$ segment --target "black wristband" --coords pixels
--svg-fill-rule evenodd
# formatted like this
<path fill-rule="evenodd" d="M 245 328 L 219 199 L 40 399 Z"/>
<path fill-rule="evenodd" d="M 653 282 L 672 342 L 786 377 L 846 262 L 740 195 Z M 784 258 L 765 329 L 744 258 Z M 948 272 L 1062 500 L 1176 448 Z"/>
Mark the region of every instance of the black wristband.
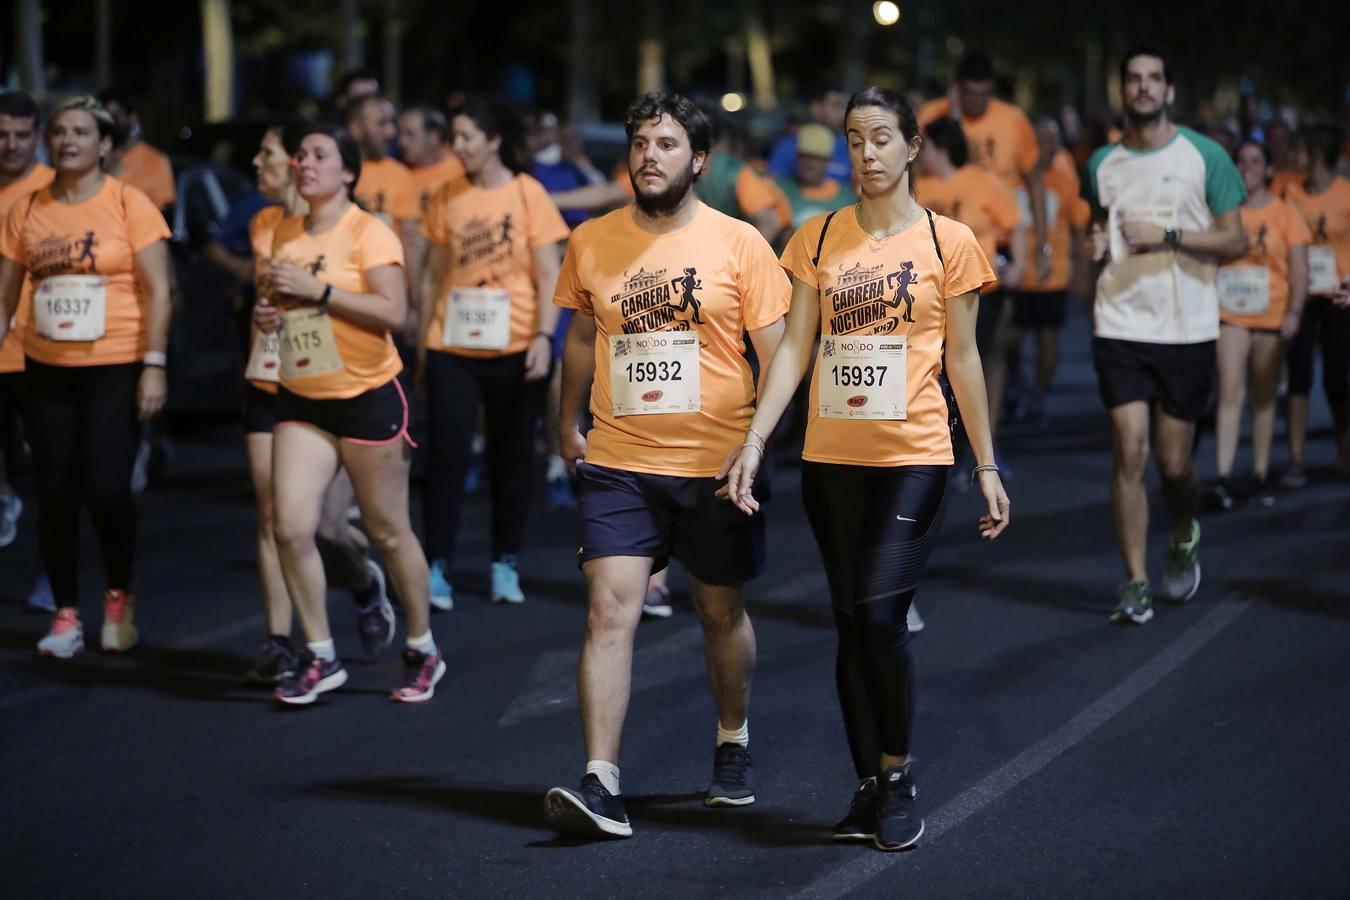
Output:
<path fill-rule="evenodd" d="M 333 289 L 332 284 L 326 284 L 323 291 L 317 301 L 317 305 L 321 308 L 326 307 L 330 300 Z"/>

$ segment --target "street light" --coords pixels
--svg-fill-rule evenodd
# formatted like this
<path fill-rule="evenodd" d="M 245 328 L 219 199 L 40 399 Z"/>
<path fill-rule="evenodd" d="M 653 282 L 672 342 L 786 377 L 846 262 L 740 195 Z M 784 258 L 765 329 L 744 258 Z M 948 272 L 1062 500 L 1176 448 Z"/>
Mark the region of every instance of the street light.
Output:
<path fill-rule="evenodd" d="M 744 108 L 746 104 L 746 98 L 744 94 L 737 92 L 728 92 L 721 97 L 721 105 L 724 111 L 731 113 L 738 112 Z"/>
<path fill-rule="evenodd" d="M 872 5 L 874 19 L 880 26 L 890 26 L 896 24 L 900 18 L 901 12 L 899 6 L 891 0 L 879 0 Z"/>

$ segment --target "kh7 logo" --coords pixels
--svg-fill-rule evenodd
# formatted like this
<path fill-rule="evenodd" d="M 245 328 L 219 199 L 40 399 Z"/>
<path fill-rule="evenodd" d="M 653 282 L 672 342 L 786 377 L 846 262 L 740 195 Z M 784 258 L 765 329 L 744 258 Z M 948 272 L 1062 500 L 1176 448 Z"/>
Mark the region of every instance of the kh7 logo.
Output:
<path fill-rule="evenodd" d="M 643 394 L 641 398 L 644 403 L 652 403 L 660 400 L 663 395 L 662 390 L 652 390 Z"/>
<path fill-rule="evenodd" d="M 865 405 L 867 401 L 867 395 L 855 395 L 846 401 L 848 406 L 855 408 L 859 408 Z"/>

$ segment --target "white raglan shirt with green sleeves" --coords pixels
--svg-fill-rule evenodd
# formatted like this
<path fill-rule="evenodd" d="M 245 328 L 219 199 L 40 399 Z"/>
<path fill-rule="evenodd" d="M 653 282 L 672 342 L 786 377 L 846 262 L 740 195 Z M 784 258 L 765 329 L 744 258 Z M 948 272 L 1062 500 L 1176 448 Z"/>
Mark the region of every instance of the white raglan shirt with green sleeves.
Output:
<path fill-rule="evenodd" d="M 1094 333 L 1097 337 L 1163 344 L 1190 344 L 1216 340 L 1220 329 L 1216 260 L 1188 252 L 1165 250 L 1129 255 L 1120 228 L 1122 214 L 1191 232 L 1211 230 L 1215 218 L 1239 206 L 1247 198 L 1242 179 L 1222 146 L 1188 128 L 1179 127 L 1171 140 L 1161 147 L 1144 151 L 1132 150 L 1119 143 L 1100 148 L 1089 161 L 1086 189 L 1095 210 L 1108 215 L 1111 253 L 1098 281 L 1094 312 Z"/>

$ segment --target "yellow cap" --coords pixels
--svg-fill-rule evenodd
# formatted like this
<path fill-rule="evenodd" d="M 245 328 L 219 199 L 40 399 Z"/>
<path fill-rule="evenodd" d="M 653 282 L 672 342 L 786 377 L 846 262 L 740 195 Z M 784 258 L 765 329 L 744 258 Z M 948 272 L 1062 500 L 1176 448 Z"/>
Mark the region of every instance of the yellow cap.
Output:
<path fill-rule="evenodd" d="M 824 158 L 831 158 L 834 153 L 835 140 L 832 132 L 826 127 L 819 124 L 812 123 L 804 125 L 799 129 L 797 137 L 797 152 L 801 155 Z"/>

